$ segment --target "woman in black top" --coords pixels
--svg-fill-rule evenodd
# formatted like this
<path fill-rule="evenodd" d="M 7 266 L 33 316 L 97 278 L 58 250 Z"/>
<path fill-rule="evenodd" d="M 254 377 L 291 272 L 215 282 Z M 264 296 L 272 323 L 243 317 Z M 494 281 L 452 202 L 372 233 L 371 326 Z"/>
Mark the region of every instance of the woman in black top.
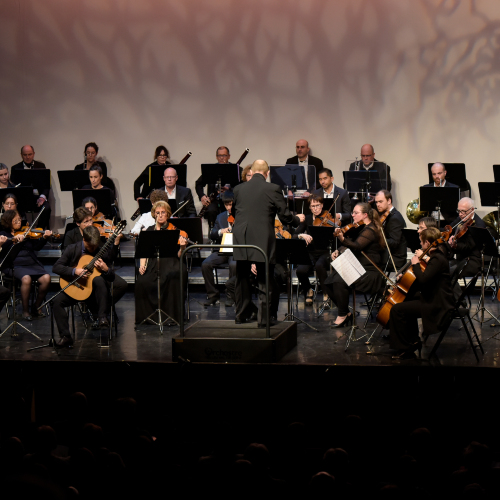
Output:
<path fill-rule="evenodd" d="M 334 260 L 348 248 L 360 262 L 366 271 L 355 283 L 356 292 L 370 293 L 379 289 L 383 283 L 383 278 L 379 272 L 366 257 L 362 255 L 362 251 L 378 266 L 381 261 L 381 251 L 385 245 L 381 231 L 379 215 L 368 203 L 359 203 L 354 208 L 352 214 L 354 223 L 364 224 L 355 239 L 351 239 L 349 230 L 349 237 L 345 237 L 339 228 L 334 232 L 342 244 L 341 248 L 332 253 L 332 260 Z M 338 307 L 338 315 L 331 328 L 338 328 L 346 326 L 352 322 L 352 315 L 348 309 L 350 289 L 340 275 L 335 270 L 325 281 L 326 289 L 329 296 Z"/>
<path fill-rule="evenodd" d="M 414 356 L 414 351 L 421 348 L 417 318 L 422 318 L 423 331 L 426 336 L 440 331 L 454 305 L 454 300 L 452 292 L 447 248 L 444 243 L 431 248 L 424 259 L 426 263 L 425 271 L 422 271 L 419 258 L 425 250 L 441 237 L 441 232 L 436 228 L 427 228 L 420 235 L 422 250 L 417 250 L 411 261 L 412 268 L 416 278 L 415 282 L 410 290 L 411 294 L 404 302 L 394 305 L 390 312 L 389 323 L 391 348 L 399 350 L 393 359 L 401 359 Z"/>
<path fill-rule="evenodd" d="M 99 150 L 98 145 L 94 142 L 90 142 L 85 146 L 84 153 L 85 159 L 84 163 L 79 164 L 75 166 L 74 170 L 90 170 L 94 166 L 98 166 L 102 169 L 103 179 L 102 181 L 103 185 L 107 187 L 113 191 L 117 191 L 116 190 L 114 183 L 111 179 L 107 177 L 107 167 L 105 162 L 99 161 L 97 159 L 97 154 Z"/>
<path fill-rule="evenodd" d="M 40 304 L 42 304 L 50 284 L 50 275 L 46 273 L 42 264 L 36 256 L 35 252 L 40 250 L 46 243 L 46 239 L 52 235 L 52 231 L 45 231 L 42 237 L 38 239 L 23 238 L 22 235 L 14 236 L 15 232 L 20 230 L 22 221 L 18 212 L 14 210 L 7 210 L 2 217 L 1 222 L 3 229 L 0 233 L 8 238 L 17 242 L 16 244 L 21 246 L 13 262 L 13 269 L 7 268 L 2 271 L 9 277 L 13 276 L 21 282 L 21 295 L 23 310 L 23 318 L 29 321 L 34 317 L 42 317 L 45 315 L 39 311 Z M 31 315 L 29 311 L 29 298 L 32 280 L 38 281 L 39 285 L 36 303 L 32 306 Z M 12 240 L 3 245 L 3 249 L 8 252 L 12 244 Z"/>
<path fill-rule="evenodd" d="M 4 189 L 12 187 L 14 187 L 14 185 L 10 180 L 9 172 L 7 167 L 4 163 L 0 163 L 0 189 Z"/>
<path fill-rule="evenodd" d="M 137 201 L 146 197 L 149 193 L 152 188 L 158 188 L 162 186 L 149 186 L 149 167 L 159 165 L 169 165 L 169 151 L 165 146 L 161 145 L 155 149 L 154 158 L 154 162 L 148 165 L 134 182 L 134 199 Z"/>

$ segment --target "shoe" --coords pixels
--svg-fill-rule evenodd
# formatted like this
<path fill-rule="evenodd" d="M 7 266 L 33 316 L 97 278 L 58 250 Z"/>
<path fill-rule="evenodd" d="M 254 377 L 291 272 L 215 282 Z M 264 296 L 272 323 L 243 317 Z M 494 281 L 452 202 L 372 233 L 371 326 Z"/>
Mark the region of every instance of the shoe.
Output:
<path fill-rule="evenodd" d="M 343 323 L 337 324 L 333 323 L 329 326 L 333 329 L 346 327 L 353 323 L 353 316 L 352 314 L 348 314 L 342 322 Z"/>
<path fill-rule="evenodd" d="M 422 345 L 421 341 L 418 341 L 413 344 L 407 349 L 403 350 L 392 356 L 392 359 L 398 360 L 405 359 L 411 359 L 415 358 L 415 350 L 418 350 L 419 356 L 420 357 L 421 357 L 421 353 Z"/>
<path fill-rule="evenodd" d="M 306 307 L 307 306 L 312 306 L 313 304 L 314 291 L 311 288 L 307 293 L 305 300 Z"/>
<path fill-rule="evenodd" d="M 61 348 L 70 347 L 73 345 L 73 340 L 71 336 L 63 336 L 56 342 L 55 343 L 54 347 L 57 349 Z"/>
<path fill-rule="evenodd" d="M 255 310 L 250 316 L 247 321 L 252 322 L 256 321 L 257 319 L 257 313 Z"/>
<path fill-rule="evenodd" d="M 212 297 L 214 298 L 207 299 L 203 304 L 205 307 L 214 306 L 218 304 L 219 302 L 219 298 L 217 297 Z"/>
<path fill-rule="evenodd" d="M 228 296 L 226 299 L 225 305 L 226 307 L 230 307 L 234 306 L 235 302 L 235 301 L 232 297 Z"/>
<path fill-rule="evenodd" d="M 246 322 L 246 319 L 245 318 L 240 316 L 236 316 L 235 319 L 235 324 L 242 324 Z"/>
<path fill-rule="evenodd" d="M 33 318 L 42 318 L 46 317 L 46 314 L 40 311 L 42 310 L 34 308 L 33 308 L 31 312 L 32 319 Z"/>
<path fill-rule="evenodd" d="M 28 313 L 24 314 L 23 312 L 22 319 L 28 321 L 32 321 L 33 319 L 33 317 Z"/>
<path fill-rule="evenodd" d="M 109 327 L 109 322 L 107 318 L 101 318 L 99 321 L 99 328 L 102 329 L 108 329 Z"/>

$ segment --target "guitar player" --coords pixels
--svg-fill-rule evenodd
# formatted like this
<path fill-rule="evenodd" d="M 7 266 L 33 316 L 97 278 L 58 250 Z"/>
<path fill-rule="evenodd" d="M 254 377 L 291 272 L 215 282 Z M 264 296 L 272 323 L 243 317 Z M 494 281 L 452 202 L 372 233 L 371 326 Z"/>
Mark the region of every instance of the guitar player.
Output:
<path fill-rule="evenodd" d="M 127 284 L 123 279 L 116 275 L 111 268 L 112 256 L 112 248 L 95 262 L 95 267 L 101 274 L 92 280 L 92 292 L 87 301 L 90 310 L 97 312 L 98 323 L 100 328 L 109 328 L 108 314 L 110 307 L 110 285 L 113 281 L 113 299 L 115 303 L 126 293 Z M 76 275 L 83 275 L 85 271 L 82 267 L 78 267 L 81 256 L 88 255 L 93 257 L 100 251 L 100 234 L 97 228 L 89 226 L 82 231 L 83 241 L 72 244 L 68 246 L 53 267 L 53 272 L 65 280 L 70 281 L 74 280 Z M 65 308 L 77 303 L 77 300 L 62 292 L 54 299 L 52 308 L 60 338 L 55 347 L 57 348 L 70 347 L 74 341 L 70 334 L 68 314 Z"/>

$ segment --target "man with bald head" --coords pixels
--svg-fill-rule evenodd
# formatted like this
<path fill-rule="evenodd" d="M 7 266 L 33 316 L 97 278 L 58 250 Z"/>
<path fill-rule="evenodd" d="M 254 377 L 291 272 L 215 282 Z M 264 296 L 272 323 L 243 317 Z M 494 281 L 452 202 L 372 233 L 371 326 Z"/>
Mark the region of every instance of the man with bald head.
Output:
<path fill-rule="evenodd" d="M 20 163 L 16 164 L 11 167 L 11 180 L 13 184 L 17 184 L 20 182 L 16 176 L 16 175 L 20 170 L 29 169 L 47 169 L 44 163 L 34 160 L 35 152 L 33 146 L 29 145 L 26 145 L 21 148 L 21 154 L 22 160 Z M 35 187 L 33 190 L 34 198 L 33 207 L 29 206 L 28 210 L 33 210 L 38 213 L 43 205 L 45 209 L 38 220 L 37 225 L 45 229 L 49 227 L 51 211 L 48 201 L 50 190 L 50 188 L 40 189 L 40 190 Z"/>
<path fill-rule="evenodd" d="M 167 194 L 169 199 L 175 200 L 178 208 L 184 203 L 185 204 L 175 216 L 178 217 L 196 217 L 196 211 L 191 190 L 191 189 L 176 184 L 178 177 L 177 172 L 173 167 L 168 167 L 164 172 L 165 191 Z"/>
<path fill-rule="evenodd" d="M 279 186 L 266 181 L 269 174 L 268 164 L 262 160 L 257 160 L 252 165 L 253 176 L 250 180 L 235 187 L 233 209 L 235 220 L 233 228 L 233 243 L 239 245 L 254 245 L 262 249 L 269 259 L 269 273 L 270 281 L 269 288 L 271 305 L 273 302 L 274 286 L 274 264 L 276 263 L 274 222 L 276 214 L 283 225 L 291 224 L 295 227 L 305 220 L 305 215 L 293 216 L 288 209 Z M 258 322 L 260 327 L 264 327 L 266 323 L 266 313 L 268 305 L 265 300 L 265 263 L 263 254 L 255 249 L 235 248 L 233 252 L 233 257 L 236 262 L 235 317 L 236 324 L 244 323 L 247 319 L 244 315 L 251 300 L 251 290 L 249 278 L 252 263 L 256 264 L 257 279 L 259 288 L 259 303 Z"/>
<path fill-rule="evenodd" d="M 382 187 L 384 189 L 391 191 L 392 183 L 390 173 L 390 168 L 386 163 L 376 160 L 374 148 L 371 144 L 364 144 L 361 148 L 361 162 L 354 162 L 350 164 L 349 170 L 374 171 L 378 172 Z"/>
<path fill-rule="evenodd" d="M 296 144 L 296 151 L 297 155 L 291 158 L 287 159 L 286 164 L 289 165 L 299 165 L 303 166 L 306 173 L 305 178 L 305 184 L 297 188 L 306 190 L 306 197 L 310 194 L 318 187 L 319 187 L 318 172 L 323 169 L 323 160 L 309 154 L 310 150 L 308 141 L 304 139 L 299 139 Z M 315 167 L 315 172 L 311 169 L 307 169 L 308 165 L 311 165 Z"/>

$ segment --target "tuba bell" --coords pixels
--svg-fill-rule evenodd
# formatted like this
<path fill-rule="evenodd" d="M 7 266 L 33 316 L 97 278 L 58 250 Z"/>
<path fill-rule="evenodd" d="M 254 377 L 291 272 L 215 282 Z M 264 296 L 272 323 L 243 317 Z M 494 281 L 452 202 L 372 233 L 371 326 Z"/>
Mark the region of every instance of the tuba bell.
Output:
<path fill-rule="evenodd" d="M 484 216 L 482 220 L 485 222 L 486 226 L 492 230 L 496 239 L 499 237 L 499 224 L 497 211 L 493 211 Z"/>
<path fill-rule="evenodd" d="M 413 224 L 418 224 L 420 219 L 429 215 L 428 211 L 419 211 L 419 198 L 413 200 L 407 205 L 406 212 L 407 217 Z"/>

